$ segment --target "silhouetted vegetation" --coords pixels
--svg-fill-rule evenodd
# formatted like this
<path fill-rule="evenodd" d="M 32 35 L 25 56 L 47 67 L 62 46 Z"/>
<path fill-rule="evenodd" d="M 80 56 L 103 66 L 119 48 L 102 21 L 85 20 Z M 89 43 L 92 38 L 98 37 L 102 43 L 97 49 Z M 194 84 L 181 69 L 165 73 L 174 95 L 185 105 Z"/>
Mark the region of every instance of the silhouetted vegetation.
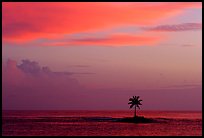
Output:
<path fill-rule="evenodd" d="M 138 107 L 140 110 L 140 107 L 138 106 L 143 105 L 141 103 L 142 100 L 138 98 L 141 98 L 138 96 L 134 96 L 128 100 L 131 101 L 127 104 L 131 104 L 130 107 L 131 109 L 134 105 L 135 107 L 134 118 L 136 118 L 136 108 Z"/>

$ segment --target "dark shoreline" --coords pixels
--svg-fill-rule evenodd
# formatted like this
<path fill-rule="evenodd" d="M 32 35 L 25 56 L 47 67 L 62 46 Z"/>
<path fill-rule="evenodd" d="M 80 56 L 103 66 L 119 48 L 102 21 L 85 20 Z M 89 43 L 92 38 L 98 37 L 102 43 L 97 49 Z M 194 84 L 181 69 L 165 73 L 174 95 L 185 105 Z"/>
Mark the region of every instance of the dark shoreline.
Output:
<path fill-rule="evenodd" d="M 135 117 L 127 117 L 118 119 L 117 122 L 121 122 L 134 123 L 154 123 L 159 122 L 157 120 L 150 118 L 146 118 L 142 116 L 139 116 Z"/>
<path fill-rule="evenodd" d="M 13 123 L 13 122 L 17 123 L 21 123 L 34 122 L 32 123 L 39 122 L 37 123 L 42 122 L 79 122 L 107 122 L 124 123 L 132 123 L 136 124 L 141 123 L 168 123 L 178 121 L 186 121 L 190 122 L 193 120 L 189 119 L 182 119 L 164 118 L 147 118 L 143 116 L 131 117 L 123 117 L 119 118 L 100 116 L 80 117 L 73 117 L 75 116 L 69 117 L 63 116 L 59 117 L 49 116 L 51 117 L 45 116 L 39 116 L 37 117 L 33 117 L 35 118 L 29 117 L 3 117 L 3 124 L 9 123 Z M 193 121 L 200 121 L 200 119 L 196 119 Z"/>

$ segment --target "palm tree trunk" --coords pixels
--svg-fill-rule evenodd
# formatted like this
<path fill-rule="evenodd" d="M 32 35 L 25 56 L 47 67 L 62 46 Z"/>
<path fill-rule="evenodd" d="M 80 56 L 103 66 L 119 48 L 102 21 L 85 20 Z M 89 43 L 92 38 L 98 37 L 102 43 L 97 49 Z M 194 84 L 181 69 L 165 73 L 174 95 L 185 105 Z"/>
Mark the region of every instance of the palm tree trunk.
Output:
<path fill-rule="evenodd" d="M 136 119 L 136 106 L 135 104 L 135 109 L 134 116 Z"/>

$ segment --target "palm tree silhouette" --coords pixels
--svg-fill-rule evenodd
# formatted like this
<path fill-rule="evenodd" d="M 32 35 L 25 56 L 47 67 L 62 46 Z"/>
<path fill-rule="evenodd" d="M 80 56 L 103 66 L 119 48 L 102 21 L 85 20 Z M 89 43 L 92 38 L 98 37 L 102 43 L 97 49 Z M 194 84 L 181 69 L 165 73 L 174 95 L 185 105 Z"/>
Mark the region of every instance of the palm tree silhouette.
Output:
<path fill-rule="evenodd" d="M 139 99 L 139 96 L 132 96 L 134 97 L 129 99 L 130 102 L 127 104 L 131 104 L 130 107 L 131 109 L 134 105 L 135 107 L 134 118 L 136 118 L 136 108 L 137 106 L 140 110 L 140 107 L 138 106 L 142 105 L 141 102 L 143 100 Z"/>

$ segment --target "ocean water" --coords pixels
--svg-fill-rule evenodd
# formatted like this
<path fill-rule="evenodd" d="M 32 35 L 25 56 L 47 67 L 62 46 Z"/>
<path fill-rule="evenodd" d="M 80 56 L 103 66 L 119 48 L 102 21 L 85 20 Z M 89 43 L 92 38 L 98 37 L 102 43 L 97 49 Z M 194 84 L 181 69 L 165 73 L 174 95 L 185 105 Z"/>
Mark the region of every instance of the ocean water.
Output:
<path fill-rule="evenodd" d="M 202 136 L 202 112 L 188 111 L 146 111 L 138 110 L 137 115 L 158 120 L 158 122 L 154 123 L 139 123 L 137 124 L 133 123 L 119 122 L 115 121 L 116 118 L 131 117 L 133 116 L 133 110 L 129 110 L 125 111 L 3 111 L 2 116 L 2 135 L 5 136 Z"/>

